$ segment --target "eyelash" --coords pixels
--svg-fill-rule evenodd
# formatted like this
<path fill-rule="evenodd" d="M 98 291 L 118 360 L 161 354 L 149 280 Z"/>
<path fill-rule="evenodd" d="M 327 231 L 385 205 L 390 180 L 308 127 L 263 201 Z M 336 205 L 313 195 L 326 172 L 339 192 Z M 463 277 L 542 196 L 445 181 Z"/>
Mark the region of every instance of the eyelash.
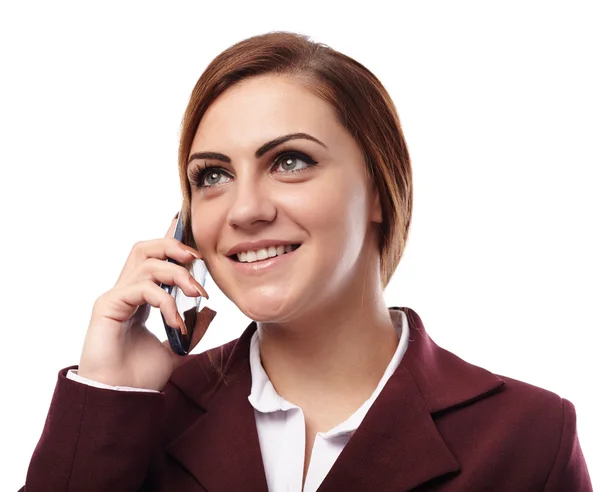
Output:
<path fill-rule="evenodd" d="M 208 167 L 195 167 L 190 174 L 190 181 L 194 186 L 196 188 L 203 189 L 207 189 L 218 185 L 219 184 L 205 185 L 202 184 L 205 176 L 211 172 L 223 175 L 225 172 L 222 168 L 214 166 Z M 298 159 L 309 165 L 301 169 L 284 172 L 286 174 L 297 173 L 308 169 L 318 164 L 319 163 L 306 154 L 296 151 L 286 151 L 279 154 L 275 159 L 273 165 L 274 167 L 280 164 L 281 161 L 287 158 Z"/>

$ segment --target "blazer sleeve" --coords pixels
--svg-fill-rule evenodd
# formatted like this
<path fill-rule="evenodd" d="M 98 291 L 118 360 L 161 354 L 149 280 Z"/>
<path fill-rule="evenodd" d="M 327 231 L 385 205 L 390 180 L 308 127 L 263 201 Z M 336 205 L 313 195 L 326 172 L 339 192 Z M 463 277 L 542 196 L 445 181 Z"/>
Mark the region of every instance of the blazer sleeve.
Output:
<path fill-rule="evenodd" d="M 41 437 L 33 453 L 27 472 L 24 492 L 106 491 L 111 490 L 138 492 L 142 486 L 159 439 L 166 406 L 164 393 L 118 391 L 85 385 L 67 378 L 67 371 L 78 366 L 71 366 L 60 371 Z"/>
<path fill-rule="evenodd" d="M 562 424 L 562 429 L 559 447 L 554 463 L 544 488 L 544 492 L 562 492 L 567 491 L 588 492 L 592 492 L 592 487 L 590 478 L 586 463 L 581 449 L 577 433 L 576 424 L 576 414 L 574 406 L 570 401 L 563 399 L 562 404 L 563 415 Z"/>

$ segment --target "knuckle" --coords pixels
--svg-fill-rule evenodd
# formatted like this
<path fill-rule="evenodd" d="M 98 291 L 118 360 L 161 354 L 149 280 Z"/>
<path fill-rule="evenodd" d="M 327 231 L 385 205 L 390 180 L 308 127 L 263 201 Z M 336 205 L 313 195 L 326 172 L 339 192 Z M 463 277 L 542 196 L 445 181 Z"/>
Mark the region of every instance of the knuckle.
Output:
<path fill-rule="evenodd" d="M 150 279 L 145 279 L 140 282 L 140 288 L 147 292 L 153 291 L 154 289 L 158 287 L 156 283 Z"/>
<path fill-rule="evenodd" d="M 140 241 L 135 242 L 132 247 L 132 252 L 137 252 L 135 253 L 142 251 L 147 243 L 148 242 L 144 240 L 140 240 Z"/>
<path fill-rule="evenodd" d="M 154 258 L 147 258 L 146 260 L 139 264 L 137 268 L 138 278 L 151 279 L 155 279 L 157 273 L 162 272 L 164 268 L 168 268 L 168 265 L 162 260 Z"/>
<path fill-rule="evenodd" d="M 151 258 L 147 258 L 139 264 L 136 268 L 138 272 L 144 274 L 155 270 L 157 265 L 156 266 L 157 260 Z"/>
<path fill-rule="evenodd" d="M 106 303 L 109 296 L 114 292 L 115 288 L 113 288 L 104 292 L 99 296 L 97 298 L 94 303 L 94 305 L 101 305 Z"/>
<path fill-rule="evenodd" d="M 155 258 L 148 258 L 146 262 L 146 266 L 149 268 L 154 269 L 152 270 L 157 269 L 160 267 L 165 267 L 163 266 L 168 265 L 170 264 L 161 259 Z"/>
<path fill-rule="evenodd" d="M 100 313 L 107 309 L 110 305 L 110 297 L 115 290 L 109 290 L 98 297 L 93 304 L 92 309 L 92 313 Z"/>
<path fill-rule="evenodd" d="M 102 309 L 102 305 L 103 306 L 105 302 L 104 299 L 104 295 L 106 294 L 103 294 L 97 298 L 93 304 L 92 309 L 93 312 L 96 312 Z"/>

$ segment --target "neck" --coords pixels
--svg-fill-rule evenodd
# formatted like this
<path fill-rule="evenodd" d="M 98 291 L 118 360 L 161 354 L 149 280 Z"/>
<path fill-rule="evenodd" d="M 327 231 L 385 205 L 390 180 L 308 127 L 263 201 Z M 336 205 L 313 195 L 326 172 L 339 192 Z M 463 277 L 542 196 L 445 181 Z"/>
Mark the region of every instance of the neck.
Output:
<path fill-rule="evenodd" d="M 329 299 L 300 320 L 278 325 L 258 323 L 258 329 L 262 364 L 276 390 L 282 397 L 306 410 L 312 407 L 328 408 L 333 404 L 356 408 L 369 398 L 379 382 L 397 347 L 398 338 L 381 290 L 378 277 L 371 286 L 360 283 L 360 289 L 351 289 L 334 300 Z"/>

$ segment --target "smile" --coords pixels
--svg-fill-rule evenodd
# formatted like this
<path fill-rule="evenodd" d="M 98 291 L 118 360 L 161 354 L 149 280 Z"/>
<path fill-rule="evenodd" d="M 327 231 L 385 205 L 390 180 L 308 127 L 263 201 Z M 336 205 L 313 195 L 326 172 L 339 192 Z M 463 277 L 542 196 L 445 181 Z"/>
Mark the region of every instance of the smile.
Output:
<path fill-rule="evenodd" d="M 300 244 L 290 244 L 288 245 L 271 246 L 267 248 L 261 248 L 257 250 L 243 252 L 235 254 L 229 257 L 233 260 L 242 263 L 252 263 L 261 261 L 278 256 L 282 256 L 296 250 L 300 247 Z"/>
<path fill-rule="evenodd" d="M 300 245 L 291 245 L 263 248 L 259 250 L 240 253 L 240 256 L 246 255 L 246 261 L 240 261 L 237 254 L 228 257 L 230 264 L 238 273 L 246 275 L 262 275 L 272 271 L 276 272 L 278 268 L 284 266 L 297 257 Z M 267 256 L 260 260 L 259 258 L 265 256 L 265 249 Z M 275 249 L 273 256 L 269 256 Z M 250 256 L 250 261 L 247 260 Z"/>

